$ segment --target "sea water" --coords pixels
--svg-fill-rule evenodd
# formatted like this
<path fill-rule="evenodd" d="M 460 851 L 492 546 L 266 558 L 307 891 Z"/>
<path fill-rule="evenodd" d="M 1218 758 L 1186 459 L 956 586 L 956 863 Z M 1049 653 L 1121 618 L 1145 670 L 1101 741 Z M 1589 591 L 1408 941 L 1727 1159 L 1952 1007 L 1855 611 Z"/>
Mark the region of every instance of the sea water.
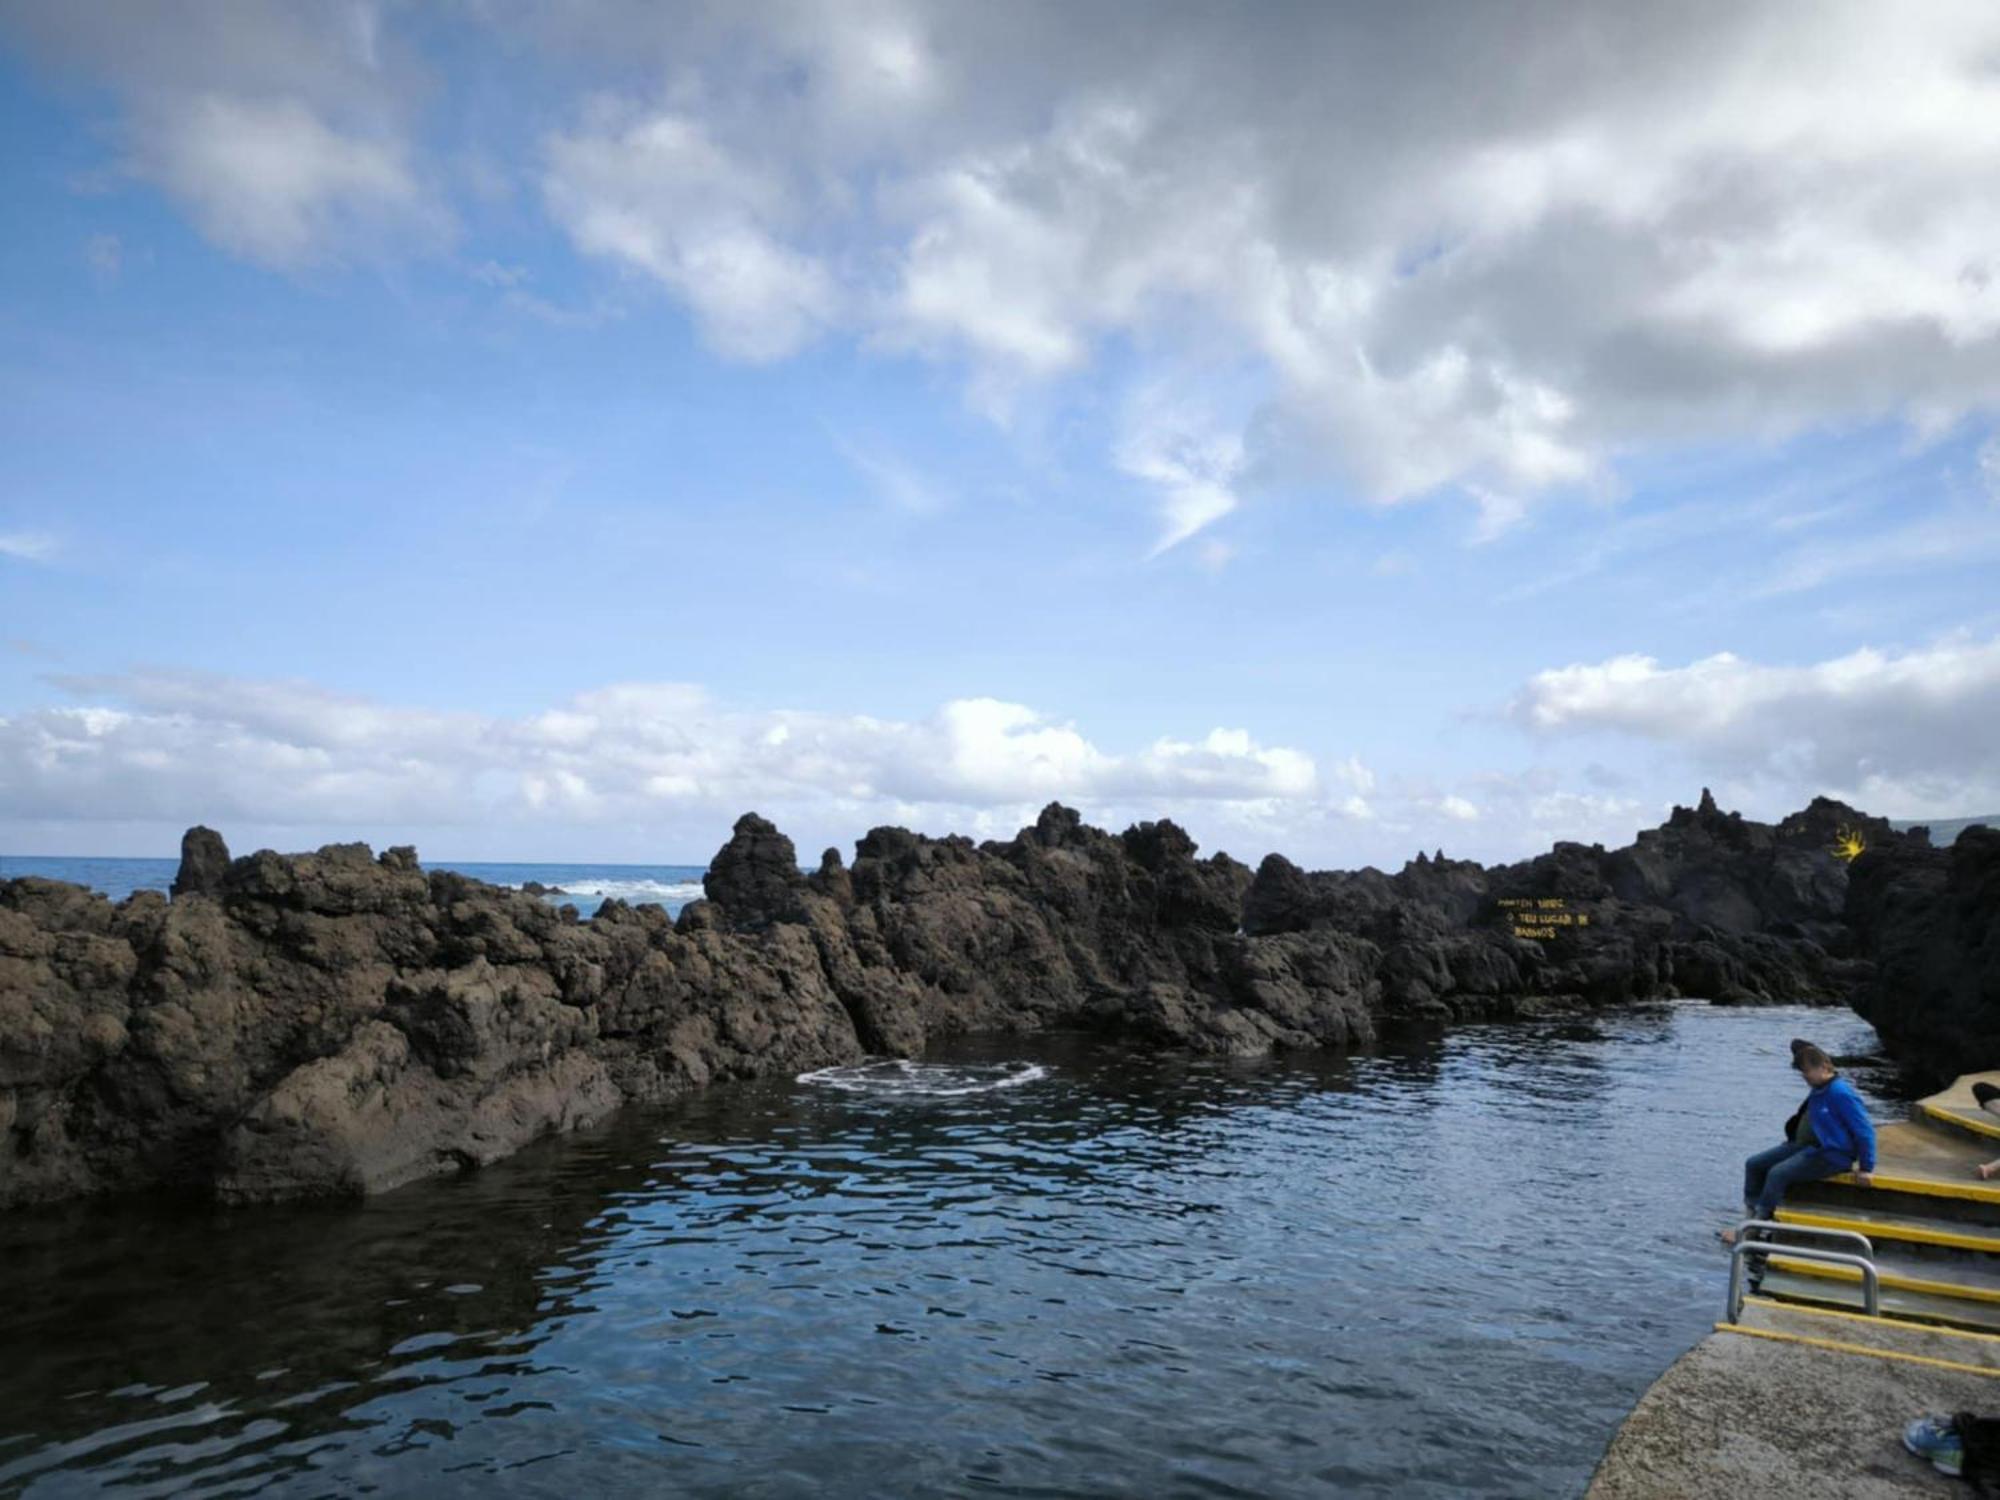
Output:
<path fill-rule="evenodd" d="M 1144 1052 L 1074 1037 L 959 1044 L 929 1057 L 714 1088 L 673 1108 L 631 1111 L 593 1132 L 543 1142 L 497 1167 L 351 1204 L 242 1209 L 132 1201 L 0 1217 L 0 1493 L 657 1496 L 1576 1496 L 1613 1431 L 1646 1386 L 1720 1314 L 1727 1266 L 1711 1232 L 1738 1210 L 1742 1156 L 1774 1141 L 1799 1092 L 1786 1042 L 1804 1035 L 1839 1053 L 1871 1048 L 1874 1035 L 1847 1012 L 1673 1004 L 1580 1019 L 1480 1026 L 1363 1055 L 1320 1054 L 1235 1062 Z M 1913 1412 L 1883 1412 L 1884 1443 Z"/>
<path fill-rule="evenodd" d="M 591 915 L 605 899 L 618 899 L 631 904 L 658 903 L 676 916 L 683 905 L 702 896 L 703 865 L 663 865 L 424 861 L 424 868 L 456 871 L 493 884 L 518 888 L 530 881 L 558 890 L 546 898 L 552 903 L 574 905 L 582 917 Z M 86 885 L 119 901 L 139 890 L 168 891 L 179 866 L 175 859 L 30 857 L 0 854 L 0 880 L 28 875 Z"/>

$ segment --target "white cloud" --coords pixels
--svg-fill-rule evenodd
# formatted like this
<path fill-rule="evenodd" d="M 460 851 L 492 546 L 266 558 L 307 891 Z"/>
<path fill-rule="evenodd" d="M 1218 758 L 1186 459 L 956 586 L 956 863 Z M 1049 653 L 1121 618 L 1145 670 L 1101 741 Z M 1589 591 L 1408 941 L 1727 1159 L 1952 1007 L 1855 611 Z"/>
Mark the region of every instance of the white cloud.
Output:
<path fill-rule="evenodd" d="M 466 273 L 474 280 L 503 291 L 518 288 L 530 279 L 530 274 L 526 267 L 506 264 L 489 259 L 471 266 Z"/>
<path fill-rule="evenodd" d="M 2000 7 L 1941 0 L 1884 13 L 1864 0 L 1787 0 L 1686 10 L 1539 0 L 1507 10 L 1426 0 L 1384 7 L 1157 5 L 1145 19 L 1071 4 L 710 6 L 579 0 L 569 6 L 482 5 L 454 45 L 506 45 L 523 68 L 526 117 L 557 122 L 541 138 L 543 204 L 581 253 L 647 278 L 684 302 L 712 347 L 733 359 L 782 360 L 830 334 L 950 363 L 991 411 L 1036 382 L 1060 391 L 1087 372 L 1195 408 L 1252 380 L 1255 402 L 1225 402 L 1198 462 L 1170 445 L 1127 465 L 1157 487 L 1161 546 L 1195 536 L 1264 485 L 1304 478 L 1385 505 L 1460 487 L 1478 499 L 1488 537 L 1555 495 L 1615 488 L 1620 461 L 1659 445 L 1786 435 L 1819 425 L 1902 418 L 1921 436 L 2000 405 L 2000 85 Z M 451 85 L 426 76 L 410 11 L 374 5 L 95 7 L 0 2 L 15 31 L 110 78 L 127 103 L 129 156 L 223 245 L 264 261 L 294 265 L 394 232 L 438 229 L 416 105 Z M 1101 435 L 1116 459 L 1133 446 L 1122 428 Z"/>
<path fill-rule="evenodd" d="M 1691 792 L 1676 785 L 1657 800 L 1575 788 L 1570 776 L 1543 765 L 1523 771 L 1471 773 L 1462 779 L 1463 791 L 1439 795 L 1416 786 L 1409 789 L 1410 802 L 1419 812 L 1430 814 L 1417 825 L 1428 830 L 1421 842 L 1459 857 L 1518 859 L 1543 852 L 1559 840 L 1601 844 L 1613 848 L 1630 843 L 1639 829 L 1661 822 L 1673 801 L 1690 801 Z M 1788 812 L 1808 799 L 1801 796 L 1781 808 Z"/>
<path fill-rule="evenodd" d="M 336 694 L 313 684 L 155 671 L 126 677 L 52 677 L 72 701 L 0 716 L 0 834 L 85 853 L 106 851 L 104 830 L 152 830 L 126 848 L 164 848 L 194 820 L 290 847 L 335 838 L 410 841 L 457 857 L 701 858 L 741 812 L 754 808 L 777 821 L 809 853 L 883 823 L 985 838 L 1008 838 L 1052 799 L 1067 802 L 1104 827 L 1172 816 L 1205 844 L 1253 861 L 1273 848 L 1313 867 L 1398 866 L 1421 848 L 1492 861 L 1530 857 L 1560 838 L 1620 845 L 1702 784 L 1691 776 L 1653 797 L 1609 784 L 1597 767 L 1578 775 L 1547 768 L 1462 774 L 1449 786 L 1376 771 L 1356 756 L 1321 757 L 1229 727 L 1114 749 L 1076 725 L 997 698 L 961 697 L 918 719 L 739 707 L 686 683 L 615 683 L 515 717 L 438 710 Z M 1860 806 L 1920 816 L 1964 809 L 1963 778 L 1905 757 L 1855 788 Z M 1763 816 L 1788 812 L 1825 787 L 1804 776 L 1761 797 Z M 1637 723 L 1671 725 L 1668 709 Z M 1729 776 L 1704 776 L 1723 791 Z"/>
<path fill-rule="evenodd" d="M 449 212 L 420 180 L 410 122 L 411 103 L 421 91 L 420 70 L 374 0 L 349 0 L 339 5 L 251 5 L 222 0 L 167 6 L 44 6 L 28 0 L 0 0 L 0 21 L 52 59 L 80 65 L 110 83 L 125 105 L 120 134 L 124 168 L 164 189 L 221 248 L 263 265 L 291 268 L 433 244 L 448 226 Z"/>
<path fill-rule="evenodd" d="M 1853 578 L 1918 573 L 1930 568 L 1964 567 L 1988 560 L 2000 563 L 2000 508 L 1992 504 L 1960 505 L 1863 535 L 1809 544 L 1787 554 L 1757 592 L 1762 597 L 1801 593 Z"/>
<path fill-rule="evenodd" d="M 730 708 L 687 684 L 622 684 L 587 692 L 544 712 L 513 718 L 395 706 L 332 693 L 311 684 L 160 673 L 56 680 L 85 704 L 32 710 L 0 720 L 0 817 L 106 820 L 166 817 L 197 807 L 256 822 L 456 823 L 552 816 L 587 824 L 691 807 L 723 813 L 769 804 L 880 816 L 895 808 L 917 808 L 942 828 L 962 815 L 1066 799 L 1097 807 L 1163 802 L 1263 805 L 1314 797 L 1318 783 L 1313 759 L 1299 750 L 1261 745 L 1245 731 L 1218 729 L 1195 741 L 1165 737 L 1126 755 L 1104 750 L 1073 725 L 1052 721 L 1024 706 L 988 698 L 960 698 L 923 721 Z"/>
<path fill-rule="evenodd" d="M 1527 515 L 1527 505 L 1517 497 L 1496 492 L 1479 485 L 1469 485 L 1466 489 L 1478 507 L 1478 520 L 1471 539 L 1475 545 L 1493 541 L 1521 523 Z"/>
<path fill-rule="evenodd" d="M 1356 793 L 1365 794 L 1373 792 L 1377 786 L 1377 779 L 1373 771 L 1355 756 L 1350 756 L 1330 767 L 1330 774 L 1342 783 L 1352 788 Z"/>
<path fill-rule="evenodd" d="M 58 552 L 59 544 L 54 536 L 45 532 L 21 531 L 0 534 L 0 555 L 27 562 L 46 562 Z"/>
<path fill-rule="evenodd" d="M 333 129 L 296 101 L 263 101 L 210 94 L 163 113 L 140 151 L 146 171 L 186 204 L 209 238 L 249 259 L 273 266 L 300 266 L 326 257 L 355 221 L 418 221 L 426 215 L 422 198 L 399 141 L 343 133 Z"/>
<path fill-rule="evenodd" d="M 1825 792 L 1900 815 L 1936 815 L 1975 804 L 2000 804 L 2000 641 L 1957 637 L 1898 654 L 1868 648 L 1803 666 L 1762 665 L 1725 652 L 1671 668 L 1648 656 L 1627 655 L 1538 672 L 1508 709 L 1515 722 L 1540 733 L 1613 732 L 1678 747 L 1702 763 L 1740 777 L 1782 783 L 1797 793 Z"/>
<path fill-rule="evenodd" d="M 912 515 L 930 515 L 944 509 L 948 503 L 945 493 L 935 482 L 903 457 L 878 445 L 868 445 L 834 432 L 832 437 L 837 450 L 869 484 L 874 493 L 890 507 Z"/>
<path fill-rule="evenodd" d="M 671 95 L 744 182 L 768 184 L 794 214 L 832 215 L 843 254 L 813 258 L 812 313 L 790 318 L 785 348 L 835 299 L 875 343 L 963 361 L 980 392 L 1074 375 L 1112 346 L 1139 351 L 1141 386 L 1168 372 L 1176 399 L 1199 399 L 1209 371 L 1254 363 L 1270 384 L 1260 410 L 1234 418 L 1229 463 L 1132 462 L 1129 434 L 1113 442 L 1122 462 L 1159 485 L 1163 547 L 1213 524 L 1273 469 L 1342 474 L 1361 496 L 1387 504 L 1458 484 L 1481 502 L 1481 540 L 1517 522 L 1547 493 L 1604 486 L 1623 452 L 1691 436 L 1772 435 L 1820 422 L 1902 415 L 1926 432 L 2000 398 L 2000 213 L 1983 187 L 2000 163 L 2000 83 L 1985 62 L 2000 43 L 2000 12 L 1980 6 L 1928 5 L 1884 27 L 1878 8 L 1853 3 L 1714 8 L 1695 26 L 1641 10 L 1545 4 L 1505 19 L 1424 3 L 1383 11 L 1267 7 L 1250 19 L 1167 5 L 1142 32 L 1069 7 L 1008 7 L 1008 24 L 976 8 L 879 5 L 852 29 L 791 9 L 673 35 L 638 10 L 600 5 L 596 28 L 681 64 Z M 584 191 L 616 205 L 649 170 L 627 161 Z M 635 263 L 675 259 L 638 245 Z"/>
<path fill-rule="evenodd" d="M 646 273 L 685 297 L 711 346 L 725 355 L 750 361 L 772 361 L 798 351 L 833 319 L 838 299 L 834 280 L 815 258 L 782 242 L 772 229 L 792 208 L 784 182 L 718 146 L 699 121 L 667 112 L 620 117 L 616 111 L 600 110 L 601 117 L 575 133 L 550 139 L 543 189 L 551 212 L 581 249 Z"/>
<path fill-rule="evenodd" d="M 1166 552 L 1233 511 L 1238 503 L 1233 486 L 1244 465 L 1244 446 L 1240 433 L 1221 423 L 1205 408 L 1175 403 L 1159 388 L 1140 393 L 1129 403 L 1116 459 L 1120 469 L 1159 488 L 1163 529 L 1151 552 L 1154 557 Z"/>

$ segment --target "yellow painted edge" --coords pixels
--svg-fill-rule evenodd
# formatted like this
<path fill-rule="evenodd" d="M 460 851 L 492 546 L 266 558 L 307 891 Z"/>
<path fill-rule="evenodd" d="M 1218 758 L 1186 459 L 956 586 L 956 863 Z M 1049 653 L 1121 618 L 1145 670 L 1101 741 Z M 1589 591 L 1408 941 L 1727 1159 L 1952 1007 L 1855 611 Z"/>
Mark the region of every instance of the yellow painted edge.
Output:
<path fill-rule="evenodd" d="M 1716 1331 L 1893 1361 L 1978 1375 L 1989 1378 L 2000 1378 L 2000 1370 L 1932 1357 L 1885 1350 L 1879 1350 L 1840 1341 L 1719 1322 L 1714 1325 Z"/>
<path fill-rule="evenodd" d="M 2000 1120 L 1989 1124 L 1986 1120 L 1971 1118 L 1949 1106 L 1943 1106 L 1924 1101 L 1919 1106 L 1925 1114 L 1954 1128 L 1969 1131 L 1986 1137 L 2000 1139 Z"/>
<path fill-rule="evenodd" d="M 2000 1188 L 1984 1182 L 1962 1182 L 1950 1179 L 1898 1176 L 1878 1168 L 1871 1176 L 1871 1187 L 1876 1190 L 1901 1192 L 1926 1196 L 1960 1199 L 2000 1205 Z M 1841 1185 L 1857 1185 L 1853 1174 L 1844 1172 L 1823 1180 Z"/>
<path fill-rule="evenodd" d="M 1876 1327 L 1915 1331 L 1923 1334 L 1982 1342 L 2000 1343 L 2000 1334 L 1919 1322 L 1906 1318 L 1882 1315 L 1872 1317 L 1865 1313 L 1806 1303 L 1780 1301 L 1769 1297 L 1744 1296 L 1744 1305 L 1778 1310 L 1784 1313 L 1853 1321 Z"/>
<path fill-rule="evenodd" d="M 1878 1280 L 1882 1287 L 1952 1299 L 1993 1303 L 2000 1302 L 2000 1288 L 1970 1287 L 1960 1283 L 1930 1280 L 1878 1267 Z M 1862 1276 L 1858 1268 L 1840 1264 L 1786 1257 L 1774 1252 L 1770 1258 L 1770 1266 L 1788 1273 L 1858 1282 Z"/>
<path fill-rule="evenodd" d="M 2000 1253 L 2000 1236 L 1984 1236 L 1925 1226 L 1885 1225 L 1830 1213 L 1816 1213 L 1780 1207 L 1777 1217 L 1780 1222 L 1857 1231 L 1870 1238 L 1896 1239 L 1955 1248 Z"/>

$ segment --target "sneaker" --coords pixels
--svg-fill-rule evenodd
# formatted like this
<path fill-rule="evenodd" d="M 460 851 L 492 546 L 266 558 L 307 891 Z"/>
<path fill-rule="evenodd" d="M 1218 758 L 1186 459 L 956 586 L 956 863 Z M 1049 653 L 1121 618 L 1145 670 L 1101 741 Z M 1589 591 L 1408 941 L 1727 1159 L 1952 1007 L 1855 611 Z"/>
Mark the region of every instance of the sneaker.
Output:
<path fill-rule="evenodd" d="M 1963 1445 L 1953 1420 L 1948 1417 L 1922 1417 L 1910 1423 L 1903 1433 L 1903 1443 L 1911 1453 L 1932 1463 L 1937 1470 L 1949 1476 L 1957 1477 L 1962 1474 L 1963 1458 Z"/>
<path fill-rule="evenodd" d="M 1988 1082 L 1979 1081 L 1972 1084 L 1972 1092 L 1976 1103 L 1981 1109 L 1994 1110 L 1994 1101 L 2000 1100 L 2000 1088 Z"/>

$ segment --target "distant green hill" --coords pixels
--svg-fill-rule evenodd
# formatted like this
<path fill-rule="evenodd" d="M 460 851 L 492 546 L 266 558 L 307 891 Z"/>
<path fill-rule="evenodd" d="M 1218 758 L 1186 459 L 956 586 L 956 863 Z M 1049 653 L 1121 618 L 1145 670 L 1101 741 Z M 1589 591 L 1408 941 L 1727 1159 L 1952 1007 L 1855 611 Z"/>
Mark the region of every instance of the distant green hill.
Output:
<path fill-rule="evenodd" d="M 1920 826 L 1929 827 L 1932 845 L 1943 846 L 1953 843 L 1960 832 L 1968 827 L 1982 824 L 1992 828 L 2000 829 L 2000 813 L 1969 818 L 1930 820 L 1890 820 L 1898 831 Z"/>

